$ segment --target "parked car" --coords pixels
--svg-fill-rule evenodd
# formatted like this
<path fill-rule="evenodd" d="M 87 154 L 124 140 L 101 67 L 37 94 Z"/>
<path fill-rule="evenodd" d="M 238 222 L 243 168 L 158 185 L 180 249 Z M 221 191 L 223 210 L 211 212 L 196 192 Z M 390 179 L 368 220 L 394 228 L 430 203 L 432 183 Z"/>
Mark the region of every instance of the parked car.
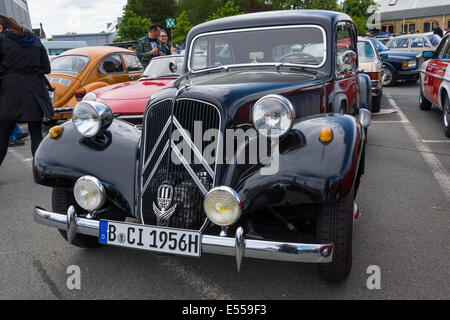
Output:
<path fill-rule="evenodd" d="M 367 38 L 363 38 L 359 37 L 358 40 L 358 51 L 360 72 L 364 73 L 370 77 L 371 81 L 372 109 L 370 110 L 374 113 L 378 113 L 381 109 L 381 104 L 383 92 L 383 64 L 381 58 L 372 41 Z"/>
<path fill-rule="evenodd" d="M 143 115 L 148 100 L 155 92 L 172 84 L 181 74 L 184 57 L 179 54 L 174 56 L 155 57 L 148 66 L 138 81 L 132 81 L 104 87 L 93 91 L 85 96 L 84 100 L 98 101 L 110 107 L 117 119 L 121 119 L 137 125 L 142 124 Z"/>
<path fill-rule="evenodd" d="M 51 62 L 52 72 L 47 77 L 51 85 L 56 91 L 50 92 L 55 110 L 55 116 L 53 120 L 71 119 L 73 109 L 77 103 L 83 99 L 86 94 L 96 89 L 114 84 L 136 79 L 142 75 L 143 67 L 134 52 L 124 49 L 116 47 L 92 47 L 80 48 L 67 51 L 58 56 Z"/>
<path fill-rule="evenodd" d="M 385 46 L 375 38 L 368 38 L 374 45 L 382 59 L 383 65 L 383 86 L 386 87 L 395 85 L 399 81 L 419 81 L 420 73 L 419 67 L 422 61 L 421 54 L 416 52 L 402 52 L 392 51 Z"/>
<path fill-rule="evenodd" d="M 441 40 L 439 36 L 432 33 L 428 33 L 424 34 L 412 34 L 404 35 L 397 37 L 393 38 L 388 42 L 386 46 L 391 50 L 409 52 L 417 52 L 421 53 L 424 51 L 428 51 L 435 50 L 438 46 Z"/>
<path fill-rule="evenodd" d="M 34 163 L 36 183 L 53 188 L 53 212 L 36 207 L 34 217 L 38 223 L 57 228 L 70 243 L 83 247 L 110 245 L 164 253 L 198 257 L 205 253 L 235 256 L 239 271 L 244 257 L 319 264 L 320 274 L 329 281 L 342 282 L 351 271 L 354 221 L 359 215 L 355 199 L 364 173 L 366 140 L 365 130 L 370 124 L 370 77 L 358 73 L 357 27 L 348 15 L 337 12 L 291 10 L 249 14 L 215 20 L 193 27 L 188 36 L 182 76 L 174 84 L 159 91 L 149 101 L 145 111 L 142 131 L 114 117 L 111 108 L 97 101 L 81 101 L 74 109 L 73 120 L 51 130 L 37 152 Z M 322 44 L 323 51 L 298 52 L 298 47 L 307 48 L 314 44 Z M 269 146 L 269 151 L 250 161 L 259 143 L 260 149 Z M 216 47 L 228 47 L 228 56 L 216 57 Z M 136 224 L 123 223 L 130 217 Z M 287 44 L 292 51 L 281 52 Z M 225 57 L 230 61 L 222 65 Z M 207 65 L 203 65 L 205 53 Z"/>
<path fill-rule="evenodd" d="M 425 59 L 430 59 L 423 64 L 421 71 L 420 92 L 419 101 L 420 109 L 426 111 L 430 110 L 433 105 L 437 106 L 443 113 L 443 126 L 445 135 L 450 138 L 450 34 L 447 34 L 443 39 L 441 43 L 435 52 L 431 51 L 422 52 Z"/>

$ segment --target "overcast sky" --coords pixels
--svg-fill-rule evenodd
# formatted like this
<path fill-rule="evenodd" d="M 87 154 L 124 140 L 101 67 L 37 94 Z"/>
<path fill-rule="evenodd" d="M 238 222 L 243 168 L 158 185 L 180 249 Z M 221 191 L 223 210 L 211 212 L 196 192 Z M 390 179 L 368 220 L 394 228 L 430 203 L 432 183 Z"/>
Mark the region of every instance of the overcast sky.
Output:
<path fill-rule="evenodd" d="M 88 33 L 106 31 L 106 24 L 109 22 L 116 22 L 117 17 L 121 17 L 123 12 L 123 8 L 126 4 L 128 0 L 93 0 L 89 1 L 83 0 L 28 0 L 28 4 L 33 27 L 38 27 L 41 21 L 48 38 L 56 34 L 65 34 L 69 32 L 84 33 Z"/>

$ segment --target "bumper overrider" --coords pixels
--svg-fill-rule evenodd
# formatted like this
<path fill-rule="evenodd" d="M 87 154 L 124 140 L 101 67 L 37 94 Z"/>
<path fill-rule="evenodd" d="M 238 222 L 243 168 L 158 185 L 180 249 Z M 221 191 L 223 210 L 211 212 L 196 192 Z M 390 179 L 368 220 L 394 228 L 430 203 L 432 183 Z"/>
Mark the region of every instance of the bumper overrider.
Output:
<path fill-rule="evenodd" d="M 234 238 L 206 235 L 202 235 L 201 240 L 202 253 L 223 255 L 236 257 L 237 265 L 239 272 L 243 257 L 271 260 L 285 261 L 307 263 L 331 263 L 333 259 L 333 244 L 310 244 L 277 242 L 246 239 L 244 229 L 239 227 Z M 99 221 L 78 217 L 73 207 L 69 208 L 67 215 L 50 212 L 38 207 L 34 209 L 34 221 L 40 224 L 67 232 L 67 238 L 70 244 L 73 242 L 77 234 L 80 234 L 95 237 L 99 237 L 100 227 Z"/>

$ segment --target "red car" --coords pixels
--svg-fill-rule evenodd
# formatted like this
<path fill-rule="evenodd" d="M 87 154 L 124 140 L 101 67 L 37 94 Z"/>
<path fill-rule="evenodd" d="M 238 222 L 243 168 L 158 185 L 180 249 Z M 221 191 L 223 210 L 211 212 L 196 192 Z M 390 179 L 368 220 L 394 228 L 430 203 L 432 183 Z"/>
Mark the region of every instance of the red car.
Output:
<path fill-rule="evenodd" d="M 182 70 L 184 57 L 180 55 L 175 56 L 167 56 L 154 58 L 138 81 L 132 81 L 109 86 L 101 88 L 90 93 L 85 96 L 84 100 L 97 101 L 107 105 L 111 108 L 117 119 L 122 119 L 134 124 L 141 124 L 146 105 L 149 99 L 155 92 L 172 84 L 175 80 L 179 78 L 180 74 L 178 70 Z"/>
<path fill-rule="evenodd" d="M 430 110 L 433 105 L 437 106 L 443 113 L 443 126 L 445 135 L 450 138 L 450 34 L 447 34 L 442 40 L 435 52 L 431 51 L 427 51 L 423 52 L 423 57 L 430 60 L 426 61 L 422 66 L 421 75 L 420 96 L 419 101 L 421 110 Z"/>

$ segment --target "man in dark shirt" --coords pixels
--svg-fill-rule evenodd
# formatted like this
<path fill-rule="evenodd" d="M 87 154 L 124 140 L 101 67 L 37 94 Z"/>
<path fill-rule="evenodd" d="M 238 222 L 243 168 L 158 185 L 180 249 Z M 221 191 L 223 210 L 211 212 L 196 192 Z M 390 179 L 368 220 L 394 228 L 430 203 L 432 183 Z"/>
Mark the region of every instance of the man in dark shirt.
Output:
<path fill-rule="evenodd" d="M 149 31 L 148 35 L 138 40 L 136 47 L 136 52 L 137 56 L 145 67 L 147 67 L 153 58 L 159 56 L 164 56 L 164 48 L 162 43 L 159 39 L 160 37 L 161 27 L 157 24 L 153 24 L 149 27 Z"/>
<path fill-rule="evenodd" d="M 439 23 L 438 22 L 434 22 L 433 33 L 440 36 L 442 39 L 444 36 L 443 30 L 439 27 Z"/>

